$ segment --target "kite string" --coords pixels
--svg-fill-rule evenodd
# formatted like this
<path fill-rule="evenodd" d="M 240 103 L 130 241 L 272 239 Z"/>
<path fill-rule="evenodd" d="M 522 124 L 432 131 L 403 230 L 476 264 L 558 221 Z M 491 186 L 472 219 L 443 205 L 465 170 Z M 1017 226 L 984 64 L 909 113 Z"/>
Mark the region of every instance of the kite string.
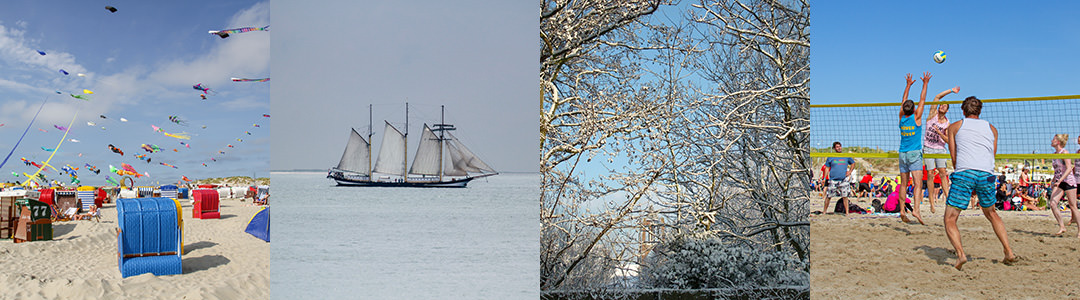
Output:
<path fill-rule="evenodd" d="M 37 176 L 49 163 L 58 151 L 59 152 L 60 147 L 66 139 L 66 138 L 78 115 L 78 110 L 77 110 L 64 133 L 60 141 L 54 149 L 56 149 L 52 153 L 39 169 L 21 185 L 27 185 L 31 181 L 33 177 Z"/>
<path fill-rule="evenodd" d="M 4 166 L 23 139 L 35 121 L 37 116 L 39 115 L 44 106 L 47 102 L 49 97 L 47 96 L 39 108 L 37 112 L 20 138 L 9 153 L 1 163 L 0 161 L 0 170 Z"/>

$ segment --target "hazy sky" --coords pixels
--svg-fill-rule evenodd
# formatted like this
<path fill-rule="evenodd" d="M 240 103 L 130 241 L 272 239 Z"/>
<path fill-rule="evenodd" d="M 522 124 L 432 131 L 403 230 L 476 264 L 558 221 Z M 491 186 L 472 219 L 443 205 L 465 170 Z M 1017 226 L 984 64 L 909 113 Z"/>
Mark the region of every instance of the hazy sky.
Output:
<path fill-rule="evenodd" d="M 185 1 L 181 2 L 129 1 L 111 4 L 119 10 L 113 14 L 105 9 L 106 2 L 6 0 L 0 16 L 0 100 L 0 159 L 14 147 L 43 101 L 48 102 L 6 165 L 0 168 L 0 181 L 19 180 L 10 173 L 33 173 L 37 169 L 22 164 L 20 156 L 35 161 L 45 161 L 51 153 L 41 148 L 56 148 L 64 133 L 53 125 L 67 126 L 75 119 L 67 137 L 50 163 L 54 167 L 94 165 L 106 171 L 96 175 L 81 169 L 78 177 L 85 185 L 104 185 L 108 166 L 129 163 L 140 172 L 150 172 L 150 177 L 137 180 L 138 185 L 175 182 L 183 175 L 193 179 L 220 176 L 249 175 L 267 176 L 269 167 L 269 119 L 262 116 L 269 113 L 269 83 L 233 83 L 230 77 L 269 77 L 270 33 L 263 31 L 235 34 L 226 40 L 210 34 L 208 30 L 269 26 L 270 8 L 267 1 Z M 196 82 L 211 87 L 216 93 L 203 101 L 192 87 Z M 190 133 L 191 140 L 179 140 L 154 131 L 150 125 L 155 125 L 170 133 Z M 141 144 L 155 144 L 166 151 L 149 154 L 140 149 Z M 83 94 L 84 88 L 93 92 L 88 101 L 72 98 L 69 94 Z M 50 170 L 44 173 L 50 178 L 66 182 L 70 179 Z M 187 126 L 171 123 L 168 117 L 175 115 L 187 121 Z M 124 157 L 109 151 L 107 144 L 113 144 L 124 150 Z M 135 158 L 135 154 L 148 154 L 152 163 Z M 188 143 L 190 148 L 179 145 L 180 141 Z M 175 164 L 175 169 L 159 163 Z M 36 50 L 47 52 L 43 57 Z"/>
<path fill-rule="evenodd" d="M 538 121 L 540 102 L 538 86 L 538 6 L 531 1 L 484 1 L 326 1 L 271 1 L 274 23 L 271 50 L 273 70 L 272 105 L 275 127 L 273 132 L 271 168 L 277 170 L 302 169 L 325 169 L 335 166 L 342 155 L 351 126 L 366 136 L 369 104 L 375 104 L 373 150 L 377 152 L 386 119 L 403 131 L 405 101 L 410 105 L 410 132 L 409 159 L 411 163 L 422 124 L 439 122 L 439 105 L 446 105 L 446 121 L 459 129 L 453 133 L 471 150 L 499 172 L 538 171 L 539 162 Z"/>

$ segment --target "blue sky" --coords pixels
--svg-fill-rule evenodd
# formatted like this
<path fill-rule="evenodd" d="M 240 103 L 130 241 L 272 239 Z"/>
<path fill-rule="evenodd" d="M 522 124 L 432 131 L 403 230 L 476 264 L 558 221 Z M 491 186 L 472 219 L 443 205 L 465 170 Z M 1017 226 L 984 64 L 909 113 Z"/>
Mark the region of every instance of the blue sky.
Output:
<path fill-rule="evenodd" d="M 1023 5 L 1017 2 L 996 1 L 814 1 L 811 14 L 811 104 L 899 102 L 903 91 L 905 73 L 912 73 L 917 80 L 908 97 L 917 101 L 922 82 L 917 79 L 924 71 L 934 74 L 928 89 L 928 102 L 937 93 L 954 86 L 960 86 L 960 93 L 947 96 L 943 100 L 960 100 L 968 96 L 976 96 L 982 99 L 1080 94 L 1077 51 L 1080 47 L 1080 20 L 1075 14 L 1080 11 L 1080 1 L 1043 1 L 1036 5 Z M 1040 132 L 1035 142 L 1038 150 L 1051 151 L 1048 142 L 1051 132 Z M 931 56 L 938 50 L 945 51 L 949 59 L 942 64 L 935 63 Z M 959 118 L 959 106 L 953 106 L 949 115 L 950 121 Z M 1069 128 L 1048 131 L 1062 131 L 1076 135 L 1080 128 Z M 812 146 L 818 147 L 819 142 L 812 134 Z M 832 143 L 830 137 L 822 146 Z M 887 115 L 894 119 L 895 112 Z"/>
<path fill-rule="evenodd" d="M 47 104 L 9 161 L 0 170 L 0 181 L 26 179 L 10 173 L 33 173 L 36 169 L 23 164 L 18 158 L 44 162 L 51 153 L 40 148 L 55 148 L 64 133 L 53 125 L 67 126 L 74 119 L 69 135 L 49 164 L 59 168 L 65 165 L 81 167 L 88 163 L 106 171 L 97 175 L 81 170 L 77 174 L 84 185 L 104 185 L 108 165 L 132 164 L 137 171 L 151 174 L 135 181 L 139 185 L 175 182 L 183 175 L 193 179 L 226 176 L 268 176 L 270 119 L 262 116 L 269 113 L 270 83 L 233 83 L 231 77 L 270 78 L 270 32 L 261 31 L 236 34 L 225 40 L 207 31 L 240 27 L 260 27 L 269 25 L 269 3 L 256 1 L 114 2 L 58 1 L 6 1 L 0 15 L 0 99 L 0 159 L 11 151 L 43 101 L 47 99 Z M 156 144 L 165 151 L 149 154 L 152 164 L 138 159 L 134 155 L 148 153 L 138 148 L 143 144 Z M 216 92 L 203 101 L 192 87 L 197 82 L 210 87 Z M 190 133 L 191 140 L 179 140 L 153 131 L 152 124 L 170 133 Z M 81 94 L 83 89 L 91 90 L 90 101 L 74 99 L 68 93 Z M 68 182 L 69 178 L 50 170 L 44 173 L 51 179 Z M 167 117 L 177 115 L 188 122 L 187 126 L 171 123 Z M 108 150 L 108 143 L 121 148 L 126 155 L 121 156 Z M 108 13 L 104 5 L 116 6 L 118 12 Z M 71 75 L 60 74 L 59 69 L 67 70 Z M 158 163 L 176 165 L 177 170 Z M 179 145 L 180 141 L 190 144 L 190 148 Z M 46 56 L 39 55 L 36 50 L 46 51 Z"/>
<path fill-rule="evenodd" d="M 811 13 L 811 95 L 813 104 L 854 103 L 874 103 L 898 101 L 902 94 L 905 74 L 910 72 L 917 77 L 927 70 L 933 74 L 928 94 L 939 92 L 953 86 L 960 86 L 962 96 L 974 95 L 981 98 L 1000 98 L 1080 94 L 1077 71 L 1080 67 L 1077 51 L 1080 47 L 1080 19 L 1075 16 L 1080 10 L 1080 1 L 1047 1 L 1034 5 L 1022 5 L 1016 2 L 1000 1 L 814 1 Z M 938 50 L 946 51 L 948 58 L 944 64 L 936 64 L 931 57 Z M 920 82 L 912 90 L 916 100 Z M 945 100 L 962 100 L 960 96 L 953 95 Z"/>

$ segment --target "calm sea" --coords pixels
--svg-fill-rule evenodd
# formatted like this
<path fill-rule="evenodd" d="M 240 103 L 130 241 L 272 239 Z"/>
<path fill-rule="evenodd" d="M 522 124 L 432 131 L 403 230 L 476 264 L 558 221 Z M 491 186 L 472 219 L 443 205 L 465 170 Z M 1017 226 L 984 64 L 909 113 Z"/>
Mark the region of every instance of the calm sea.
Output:
<path fill-rule="evenodd" d="M 271 249 L 271 296 L 279 299 L 539 299 L 539 174 L 502 174 L 471 182 L 466 189 L 447 189 L 338 187 L 322 173 L 275 172 L 271 177 L 272 230 Z"/>

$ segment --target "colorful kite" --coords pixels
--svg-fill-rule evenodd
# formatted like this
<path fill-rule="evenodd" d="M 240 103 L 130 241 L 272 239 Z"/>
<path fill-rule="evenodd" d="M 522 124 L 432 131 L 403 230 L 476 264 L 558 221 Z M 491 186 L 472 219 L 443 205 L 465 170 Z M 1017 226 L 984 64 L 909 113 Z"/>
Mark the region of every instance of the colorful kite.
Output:
<path fill-rule="evenodd" d="M 79 99 L 86 101 L 90 101 L 90 98 L 84 95 L 80 95 L 70 94 L 70 96 L 74 98 Z"/>
<path fill-rule="evenodd" d="M 109 144 L 108 147 L 112 152 L 120 154 L 122 156 L 124 155 L 123 151 L 120 149 L 111 144 Z"/>
<path fill-rule="evenodd" d="M 254 31 L 269 31 L 269 25 L 264 27 L 247 27 L 221 30 L 217 31 L 209 31 L 210 34 L 214 34 L 219 36 L 220 38 L 224 39 L 230 36 L 230 34 L 234 34 L 247 32 Z"/>
<path fill-rule="evenodd" d="M 238 78 L 234 77 L 230 79 L 234 82 L 266 82 L 270 80 L 270 78 L 259 78 L 255 79 L 243 78 Z"/>
<path fill-rule="evenodd" d="M 203 96 L 204 95 L 213 93 L 212 92 L 212 90 L 208 87 L 205 86 L 200 83 L 195 84 L 197 85 L 193 85 L 193 89 L 202 91 Z"/>
<path fill-rule="evenodd" d="M 84 89 L 83 92 L 85 94 L 93 94 L 93 91 L 87 90 L 89 89 Z"/>
<path fill-rule="evenodd" d="M 253 124 L 253 127 L 262 127 L 258 124 Z"/>
<path fill-rule="evenodd" d="M 45 133 L 49 132 L 43 129 L 39 128 L 39 131 L 43 132 L 47 132 Z"/>
<path fill-rule="evenodd" d="M 171 167 L 175 169 L 179 169 L 175 166 L 170 164 L 165 163 L 161 162 L 163 163 L 158 163 L 161 165 Z"/>
<path fill-rule="evenodd" d="M 142 143 L 141 148 L 147 152 L 153 153 L 156 152 L 161 151 L 160 147 L 159 147 L 156 145 L 151 145 L 143 144 Z"/>
<path fill-rule="evenodd" d="M 182 119 L 178 116 L 169 116 L 169 120 L 174 123 L 180 125 L 185 126 L 189 125 L 187 121 Z"/>
<path fill-rule="evenodd" d="M 42 145 L 41 149 L 47 152 L 52 152 L 56 150 L 53 148 L 47 148 L 43 146 Z"/>
<path fill-rule="evenodd" d="M 268 114 L 263 114 L 263 117 L 265 117 L 269 118 L 271 116 Z"/>
<path fill-rule="evenodd" d="M 67 127 L 62 126 L 58 125 L 55 125 L 53 126 L 59 130 L 63 131 L 67 131 Z"/>
<path fill-rule="evenodd" d="M 120 186 L 120 184 L 110 177 L 108 176 L 107 175 L 105 179 L 106 181 L 106 182 L 114 185 L 115 186 Z"/>

